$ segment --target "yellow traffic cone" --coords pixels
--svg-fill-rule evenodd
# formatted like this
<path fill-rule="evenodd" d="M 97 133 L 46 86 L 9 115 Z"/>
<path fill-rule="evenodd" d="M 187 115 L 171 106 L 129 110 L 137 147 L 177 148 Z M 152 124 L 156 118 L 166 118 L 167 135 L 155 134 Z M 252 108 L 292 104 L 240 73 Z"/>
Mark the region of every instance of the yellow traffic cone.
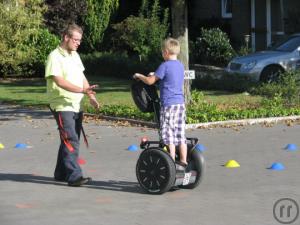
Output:
<path fill-rule="evenodd" d="M 225 167 L 230 168 L 235 168 L 240 167 L 240 164 L 234 160 L 229 160 L 225 165 Z"/>

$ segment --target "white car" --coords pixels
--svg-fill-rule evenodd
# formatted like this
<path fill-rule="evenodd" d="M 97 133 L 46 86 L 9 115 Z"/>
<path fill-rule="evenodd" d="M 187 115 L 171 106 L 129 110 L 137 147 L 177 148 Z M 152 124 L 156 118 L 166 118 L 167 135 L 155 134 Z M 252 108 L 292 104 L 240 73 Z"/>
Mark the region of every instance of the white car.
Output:
<path fill-rule="evenodd" d="M 253 53 L 245 56 L 237 57 L 231 60 L 226 69 L 226 72 L 233 74 L 239 74 L 250 78 L 255 81 L 271 82 L 277 79 L 279 74 L 286 71 L 291 70 L 300 70 L 300 33 L 289 36 L 286 40 L 276 45 L 269 50 Z"/>

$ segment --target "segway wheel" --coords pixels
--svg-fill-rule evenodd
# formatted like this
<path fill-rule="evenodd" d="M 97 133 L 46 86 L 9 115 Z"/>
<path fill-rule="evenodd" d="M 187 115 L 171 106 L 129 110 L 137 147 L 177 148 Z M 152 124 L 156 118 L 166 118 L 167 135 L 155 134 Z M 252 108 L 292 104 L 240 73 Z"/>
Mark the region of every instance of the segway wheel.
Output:
<path fill-rule="evenodd" d="M 153 194 L 161 194 L 171 189 L 175 183 L 176 173 L 175 163 L 172 159 L 169 154 L 158 148 L 151 148 L 143 151 L 140 156 L 137 162 L 136 169 L 136 173 L 138 181 L 141 187 L 147 192 Z"/>
<path fill-rule="evenodd" d="M 184 186 L 182 186 L 182 188 L 193 189 L 197 187 L 201 182 L 203 178 L 203 176 L 205 172 L 205 161 L 203 156 L 202 153 L 194 149 L 193 149 L 190 156 L 190 161 L 188 166 L 189 170 L 195 170 L 197 174 L 196 177 L 195 182 Z"/>

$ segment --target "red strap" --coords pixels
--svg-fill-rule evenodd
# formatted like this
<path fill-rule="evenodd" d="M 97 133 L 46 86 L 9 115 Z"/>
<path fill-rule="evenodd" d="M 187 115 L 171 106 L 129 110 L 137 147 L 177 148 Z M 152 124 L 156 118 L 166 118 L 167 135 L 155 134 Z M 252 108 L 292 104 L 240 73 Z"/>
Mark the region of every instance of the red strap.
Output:
<path fill-rule="evenodd" d="M 66 146 L 70 152 L 74 152 L 74 148 L 73 147 L 68 139 L 68 136 L 66 132 L 64 131 L 63 126 L 63 122 L 61 116 L 61 115 L 59 112 L 58 115 L 59 125 L 58 123 L 59 128 L 60 136 Z"/>

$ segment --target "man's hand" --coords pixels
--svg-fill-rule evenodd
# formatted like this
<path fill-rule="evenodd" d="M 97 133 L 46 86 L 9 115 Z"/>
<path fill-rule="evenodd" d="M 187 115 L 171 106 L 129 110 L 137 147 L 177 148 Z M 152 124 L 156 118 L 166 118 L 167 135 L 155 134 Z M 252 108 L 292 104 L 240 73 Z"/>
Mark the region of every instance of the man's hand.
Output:
<path fill-rule="evenodd" d="M 88 98 L 89 96 L 89 101 L 92 106 L 97 109 L 99 109 L 100 105 L 97 100 L 96 97 L 96 91 L 95 93 L 94 89 L 98 88 L 98 85 L 90 85 L 89 87 L 84 89 L 83 92 L 83 93 L 87 94 Z"/>
<path fill-rule="evenodd" d="M 87 88 L 83 88 L 83 93 L 89 95 L 94 95 L 97 93 L 93 91 L 94 89 L 98 88 L 98 85 L 92 85 Z"/>
<path fill-rule="evenodd" d="M 89 97 L 89 101 L 92 106 L 97 109 L 99 109 L 100 105 L 95 96 L 96 95 L 90 95 Z"/>

